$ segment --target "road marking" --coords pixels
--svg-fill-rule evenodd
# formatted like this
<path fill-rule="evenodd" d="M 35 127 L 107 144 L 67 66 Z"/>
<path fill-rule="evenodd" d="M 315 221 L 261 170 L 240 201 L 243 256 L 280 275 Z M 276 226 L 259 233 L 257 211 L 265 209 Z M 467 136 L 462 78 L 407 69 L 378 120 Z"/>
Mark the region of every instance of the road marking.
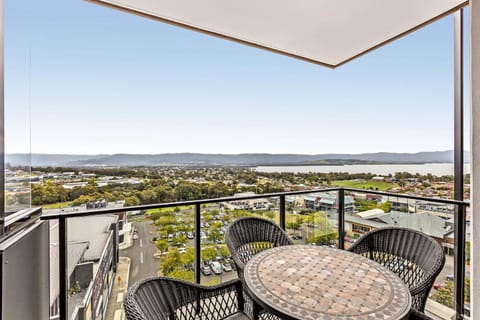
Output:
<path fill-rule="evenodd" d="M 143 258 L 143 252 L 141 252 L 140 255 L 140 263 L 143 264 L 144 263 Z"/>
<path fill-rule="evenodd" d="M 143 247 L 143 242 L 141 238 L 140 241 L 140 247 Z"/>
<path fill-rule="evenodd" d="M 115 311 L 114 316 L 114 320 L 121 320 L 122 318 L 122 309 L 119 309 Z"/>
<path fill-rule="evenodd" d="M 123 301 L 124 293 L 120 292 L 119 294 L 118 292 L 117 299 L 117 303 L 119 303 Z"/>

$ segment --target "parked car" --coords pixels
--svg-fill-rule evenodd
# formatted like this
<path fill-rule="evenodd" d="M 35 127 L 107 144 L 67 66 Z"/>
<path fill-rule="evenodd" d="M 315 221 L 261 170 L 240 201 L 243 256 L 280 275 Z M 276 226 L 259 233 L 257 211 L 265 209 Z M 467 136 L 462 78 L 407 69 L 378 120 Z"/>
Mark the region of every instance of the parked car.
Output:
<path fill-rule="evenodd" d="M 187 234 L 187 238 L 190 239 L 194 239 L 194 237 L 193 232 L 188 232 Z"/>
<path fill-rule="evenodd" d="M 168 239 L 167 237 L 168 240 L 166 241 L 171 242 L 173 241 L 173 234 L 168 234 Z"/>
<path fill-rule="evenodd" d="M 207 265 L 201 265 L 200 267 L 201 273 L 205 276 L 211 275 L 212 273 L 212 272 L 209 266 Z"/>
<path fill-rule="evenodd" d="M 223 274 L 222 273 L 222 268 L 221 264 L 217 261 L 214 261 L 210 263 L 210 267 L 213 272 L 217 275 Z"/>
<path fill-rule="evenodd" d="M 153 252 L 153 257 L 157 259 L 160 259 L 162 255 L 163 256 L 164 256 L 168 254 L 168 252 L 162 252 L 158 251 L 154 253 Z"/>
<path fill-rule="evenodd" d="M 139 237 L 137 233 L 134 233 L 132 237 L 133 240 L 137 240 Z"/>
<path fill-rule="evenodd" d="M 231 267 L 230 263 L 224 263 L 222 266 L 222 268 L 224 272 L 228 272 L 232 271 L 232 265 Z"/>
<path fill-rule="evenodd" d="M 182 254 L 186 253 L 186 248 L 184 247 L 182 247 L 178 249 L 178 252 Z"/>

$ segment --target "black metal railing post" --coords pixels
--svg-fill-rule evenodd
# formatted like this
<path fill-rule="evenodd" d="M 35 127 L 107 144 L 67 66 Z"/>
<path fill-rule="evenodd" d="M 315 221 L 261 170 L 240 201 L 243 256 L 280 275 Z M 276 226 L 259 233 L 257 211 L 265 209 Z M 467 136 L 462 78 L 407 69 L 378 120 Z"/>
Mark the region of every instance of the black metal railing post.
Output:
<path fill-rule="evenodd" d="M 4 12 L 4 1 L 2 0 L 0 2 L 0 12 L 2 16 L 0 23 L 0 44 L 1 48 L 0 53 L 0 173 L 1 171 L 0 178 L 0 235 L 5 234 L 5 220 L 6 216 L 5 209 L 6 208 L 5 201 L 5 65 L 5 60 L 4 62 L 5 54 L 4 25 L 5 25 L 3 16 Z"/>
<path fill-rule="evenodd" d="M 454 13 L 454 199 L 460 201 L 464 199 L 464 103 L 463 99 L 464 93 L 463 79 L 464 67 L 464 54 L 463 49 L 464 45 L 463 18 L 463 8 Z M 464 205 L 456 205 L 455 210 L 455 259 L 454 268 L 455 278 L 454 293 L 455 301 L 456 319 L 463 319 L 464 312 L 465 282 L 465 225 L 466 209 Z"/>
<path fill-rule="evenodd" d="M 200 264 L 201 262 L 201 210 L 201 206 L 199 203 L 195 204 L 195 280 L 197 284 L 200 284 L 201 280 Z"/>
<path fill-rule="evenodd" d="M 344 227 L 345 218 L 344 213 L 345 215 L 345 190 L 342 188 L 338 190 L 338 245 L 339 249 L 343 249 L 345 248 L 344 243 L 344 233 L 345 225 Z"/>
<path fill-rule="evenodd" d="M 280 197 L 279 210 L 280 227 L 284 230 L 286 229 L 286 218 L 285 199 L 285 195 L 281 195 Z"/>
<path fill-rule="evenodd" d="M 62 216 L 59 219 L 59 275 L 60 279 L 59 284 L 59 311 L 60 319 L 64 320 L 68 319 L 68 273 L 67 269 L 68 263 L 67 258 L 68 260 L 67 227 L 67 218 Z"/>
<path fill-rule="evenodd" d="M 462 204 L 455 206 L 454 243 L 454 259 L 455 257 L 454 268 L 455 280 L 454 287 L 455 307 L 457 320 L 463 319 L 464 311 L 465 283 L 465 247 L 466 243 L 465 238 L 465 228 L 466 210 L 466 206 Z"/>

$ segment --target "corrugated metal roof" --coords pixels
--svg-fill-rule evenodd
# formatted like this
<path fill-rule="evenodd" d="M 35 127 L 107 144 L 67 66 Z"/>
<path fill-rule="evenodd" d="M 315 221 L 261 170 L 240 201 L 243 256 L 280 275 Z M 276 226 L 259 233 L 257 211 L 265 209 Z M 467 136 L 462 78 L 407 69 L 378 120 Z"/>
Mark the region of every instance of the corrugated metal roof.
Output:
<path fill-rule="evenodd" d="M 376 209 L 373 209 L 357 213 L 358 216 L 364 219 L 371 219 L 376 218 L 387 214 L 384 211 L 384 210 L 378 208 L 374 208 Z"/>

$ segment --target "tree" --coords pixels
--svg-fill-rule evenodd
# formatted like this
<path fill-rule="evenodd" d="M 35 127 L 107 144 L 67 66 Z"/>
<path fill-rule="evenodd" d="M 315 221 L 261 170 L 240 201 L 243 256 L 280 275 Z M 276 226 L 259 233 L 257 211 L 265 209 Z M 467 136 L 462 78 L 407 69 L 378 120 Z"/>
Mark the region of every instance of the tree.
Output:
<path fill-rule="evenodd" d="M 167 252 L 169 246 L 167 241 L 165 240 L 157 240 L 155 244 L 158 250 L 163 253 L 163 252 Z"/>
<path fill-rule="evenodd" d="M 232 213 L 233 217 L 236 219 L 243 217 L 249 216 L 253 215 L 248 211 L 244 210 L 233 210 Z"/>
<path fill-rule="evenodd" d="M 134 196 L 130 196 L 126 198 L 125 199 L 125 205 L 128 206 L 133 206 L 140 205 L 140 201 L 138 197 Z"/>
<path fill-rule="evenodd" d="M 154 190 L 150 189 L 145 189 L 139 193 L 139 197 L 142 204 L 148 204 L 155 203 L 157 200 L 157 195 Z"/>
<path fill-rule="evenodd" d="M 188 247 L 185 252 L 186 253 L 182 254 L 182 262 L 184 266 L 190 269 L 193 269 L 193 265 L 195 260 L 195 251 L 193 247 Z"/>
<path fill-rule="evenodd" d="M 203 220 L 208 223 L 210 223 L 212 221 L 213 217 L 210 213 L 205 213 L 203 216 Z"/>
<path fill-rule="evenodd" d="M 176 269 L 180 268 L 182 266 L 181 255 L 178 251 L 179 250 L 170 250 L 167 255 L 162 261 L 160 265 L 160 268 L 163 274 L 166 275 L 170 274 L 172 272 Z"/>
<path fill-rule="evenodd" d="M 297 222 L 290 222 L 286 223 L 286 228 L 289 229 L 294 230 L 296 229 L 301 225 Z"/>
<path fill-rule="evenodd" d="M 201 259 L 204 261 L 208 261 L 213 260 L 216 258 L 217 254 L 217 250 L 212 246 L 208 246 L 210 247 L 206 247 L 202 248 L 201 253 Z"/>
<path fill-rule="evenodd" d="M 214 243 L 215 243 L 223 238 L 222 234 L 220 232 L 220 228 L 218 223 L 215 223 L 210 229 L 210 231 L 208 235 L 208 240 L 213 242 Z"/>
<path fill-rule="evenodd" d="M 31 195 L 32 206 L 33 205 L 42 205 L 43 203 L 43 186 L 39 184 L 32 184 Z"/>
<path fill-rule="evenodd" d="M 270 220 L 273 220 L 275 217 L 275 213 L 272 211 L 268 211 L 267 210 L 266 215 Z"/>
<path fill-rule="evenodd" d="M 180 269 L 175 269 L 166 275 L 169 277 L 174 278 L 175 278 L 190 282 L 194 282 L 195 280 L 195 276 L 194 271 L 190 270 Z"/>
<path fill-rule="evenodd" d="M 453 294 L 454 286 L 454 282 L 450 280 L 447 280 L 442 288 L 440 288 L 432 295 L 432 299 L 437 302 L 444 305 L 449 307 L 452 308 L 454 307 L 454 292 Z"/>
<path fill-rule="evenodd" d="M 331 232 L 333 233 L 328 233 L 320 235 L 316 234 L 313 234 L 307 241 L 307 243 L 311 243 L 317 245 L 328 245 L 332 243 L 332 241 L 336 240 L 337 238 L 337 233 L 335 232 Z"/>
<path fill-rule="evenodd" d="M 221 256 L 224 258 L 230 257 L 231 255 L 231 254 L 227 246 L 225 245 L 223 245 L 218 247 L 218 251 L 219 251 Z"/>
<path fill-rule="evenodd" d="M 451 308 L 454 308 L 455 303 L 454 300 L 454 282 L 451 280 L 446 280 L 443 287 L 439 288 L 432 296 L 431 298 L 435 301 Z M 465 281 L 465 302 L 470 302 L 470 278 L 466 276 Z"/>
<path fill-rule="evenodd" d="M 155 221 L 160 218 L 162 214 L 161 210 L 157 209 L 151 209 L 153 210 L 148 210 L 148 214 L 150 219 L 154 221 Z"/>
<path fill-rule="evenodd" d="M 169 216 L 168 216 L 162 215 L 164 216 L 160 216 L 155 222 L 156 225 L 161 227 L 165 227 L 165 226 L 174 224 L 175 222 L 175 217 Z"/>
<path fill-rule="evenodd" d="M 172 241 L 174 246 L 179 246 L 188 242 L 188 240 L 186 236 L 182 234 L 177 237 L 174 237 Z"/>

